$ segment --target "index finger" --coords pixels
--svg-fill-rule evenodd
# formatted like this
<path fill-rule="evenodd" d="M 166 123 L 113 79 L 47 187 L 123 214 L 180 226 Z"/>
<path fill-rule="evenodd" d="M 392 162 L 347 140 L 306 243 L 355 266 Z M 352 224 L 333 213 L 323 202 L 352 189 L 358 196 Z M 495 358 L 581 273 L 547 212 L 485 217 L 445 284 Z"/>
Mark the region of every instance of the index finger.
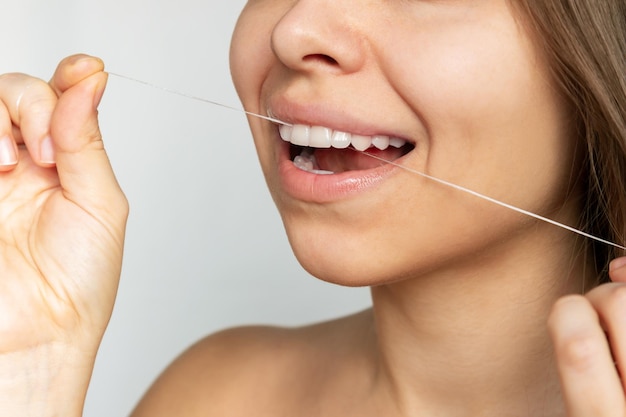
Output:
<path fill-rule="evenodd" d="M 69 88 L 93 74 L 104 70 L 104 62 L 98 58 L 83 54 L 77 54 L 63 59 L 59 64 L 49 84 L 56 93 L 59 96 Z"/>
<path fill-rule="evenodd" d="M 54 153 L 50 136 L 50 123 L 52 114 L 57 102 L 57 96 L 47 83 L 39 79 L 21 73 L 0 74 L 0 105 L 3 105 L 10 118 L 10 123 L 6 119 L 1 128 L 6 129 L 11 126 L 15 126 L 14 132 L 18 133 L 16 140 L 23 140 L 34 160 L 40 164 L 47 165 L 54 165 Z M 9 132 L 0 132 L 5 135 Z"/>

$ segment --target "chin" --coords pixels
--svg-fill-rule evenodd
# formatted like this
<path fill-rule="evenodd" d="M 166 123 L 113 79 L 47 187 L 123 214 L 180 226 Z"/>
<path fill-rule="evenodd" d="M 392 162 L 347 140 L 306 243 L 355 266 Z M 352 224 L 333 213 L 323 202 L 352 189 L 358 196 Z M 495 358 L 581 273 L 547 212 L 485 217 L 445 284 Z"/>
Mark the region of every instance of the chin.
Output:
<path fill-rule="evenodd" d="M 287 233 L 294 254 L 302 267 L 309 273 L 320 280 L 347 287 L 366 287 L 380 285 L 396 281 L 407 275 L 399 272 L 400 266 L 397 260 L 391 259 L 367 243 L 372 241 L 361 235 L 351 236 L 333 236 L 332 243 L 327 239 L 320 239 L 310 235 L 305 235 L 300 229 L 297 233 Z"/>

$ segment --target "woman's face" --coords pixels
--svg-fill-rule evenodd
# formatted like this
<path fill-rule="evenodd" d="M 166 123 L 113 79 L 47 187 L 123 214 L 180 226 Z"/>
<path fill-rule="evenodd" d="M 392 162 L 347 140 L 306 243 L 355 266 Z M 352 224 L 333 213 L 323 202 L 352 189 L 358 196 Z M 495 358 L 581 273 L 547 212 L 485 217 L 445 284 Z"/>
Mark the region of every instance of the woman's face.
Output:
<path fill-rule="evenodd" d="M 311 150 L 282 141 L 278 125 L 258 119 L 249 120 L 265 178 L 281 215 L 295 254 L 306 269 L 320 278 L 348 285 L 371 285 L 406 278 L 495 253 L 536 247 L 538 232 L 549 230 L 522 216 L 390 165 L 385 165 L 350 148 L 374 146 L 370 152 L 381 157 L 540 214 L 571 223 L 578 214 L 578 206 L 566 203 L 575 159 L 575 141 L 568 129 L 567 109 L 554 86 L 543 58 L 507 0 L 250 0 L 243 11 L 233 37 L 231 56 L 232 75 L 245 109 L 270 115 L 295 125 L 282 133 L 298 144 L 312 143 Z"/>

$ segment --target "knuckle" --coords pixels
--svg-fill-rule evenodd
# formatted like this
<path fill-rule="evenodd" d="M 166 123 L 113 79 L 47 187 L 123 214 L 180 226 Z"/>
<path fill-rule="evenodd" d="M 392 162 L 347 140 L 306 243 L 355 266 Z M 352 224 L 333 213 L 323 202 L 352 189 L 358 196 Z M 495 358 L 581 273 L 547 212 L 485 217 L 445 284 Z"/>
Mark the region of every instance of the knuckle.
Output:
<path fill-rule="evenodd" d="M 112 225 L 113 231 L 117 230 L 123 230 L 126 224 L 130 210 L 130 206 L 127 198 L 121 189 L 118 188 L 108 195 L 104 209 L 107 214 L 105 215 L 106 219 L 106 223 Z M 113 232 L 112 235 L 116 236 L 118 233 Z"/>
<path fill-rule="evenodd" d="M 128 199 L 124 193 L 120 191 L 117 198 L 116 203 L 118 213 L 124 220 L 125 221 L 129 215 L 130 211 L 130 205 Z"/>
<path fill-rule="evenodd" d="M 82 135 L 86 138 L 86 143 L 94 149 L 99 150 L 103 150 L 104 146 L 102 134 L 98 123 L 94 120 L 90 120 L 85 125 L 82 130 Z"/>
<path fill-rule="evenodd" d="M 4 82 L 8 82 L 10 84 L 22 83 L 29 80 L 33 79 L 32 77 L 27 75 L 23 73 L 15 72 L 12 72 L 8 73 L 0 74 L 0 81 Z"/>
<path fill-rule="evenodd" d="M 27 126 L 35 131 L 39 130 L 46 129 L 50 118 L 56 104 L 57 96 L 46 82 L 40 79 L 21 73 L 6 73 L 0 75 L 0 102 L 3 108 L 2 113 L 11 120 L 12 124 L 20 128 Z"/>
<path fill-rule="evenodd" d="M 9 86 L 14 89 L 19 90 L 25 93 L 27 90 L 30 94 L 31 91 L 35 91 L 39 89 L 51 90 L 47 82 L 38 78 L 31 76 L 27 74 L 16 72 L 8 73 L 0 74 L 0 85 L 5 86 Z"/>
<path fill-rule="evenodd" d="M 105 148 L 101 131 L 99 125 L 96 121 L 91 120 L 84 125 L 80 133 L 83 139 L 76 143 L 77 148 L 68 151 L 81 151 L 87 149 L 93 151 L 100 152 L 105 151 Z"/>
<path fill-rule="evenodd" d="M 564 366 L 578 373 L 584 373 L 596 367 L 606 350 L 606 341 L 599 332 L 597 325 L 597 316 L 589 301 L 583 295 L 569 295 L 555 301 L 549 320 L 549 327 L 553 335 L 555 352 L 560 363 Z"/>
<path fill-rule="evenodd" d="M 32 79 L 24 88 L 22 92 L 22 97 L 21 101 L 25 106 L 34 108 L 36 110 L 49 109 L 56 101 L 57 97 L 49 85 L 45 81 L 38 79 Z"/>
<path fill-rule="evenodd" d="M 586 371 L 594 367 L 602 352 L 603 347 L 599 340 L 589 334 L 582 333 L 566 336 L 561 342 L 557 348 L 557 353 L 564 365 L 568 366 L 575 370 L 582 372 Z"/>

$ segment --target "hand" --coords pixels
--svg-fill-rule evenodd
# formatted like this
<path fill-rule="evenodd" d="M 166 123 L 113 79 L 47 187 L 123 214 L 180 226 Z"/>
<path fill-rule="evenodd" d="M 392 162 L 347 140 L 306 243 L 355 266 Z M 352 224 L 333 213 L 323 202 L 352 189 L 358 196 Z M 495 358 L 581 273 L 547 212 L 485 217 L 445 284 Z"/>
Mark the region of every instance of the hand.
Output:
<path fill-rule="evenodd" d="M 105 89 L 107 76 L 100 60 L 82 55 L 70 57 L 61 62 L 49 84 L 21 73 L 0 75 L 0 403 L 5 404 L 7 394 L 1 379 L 16 370 L 8 368 L 28 365 L 54 373 L 66 366 L 84 367 L 88 382 L 96 352 L 112 311 L 121 268 L 125 225 L 128 211 L 126 200 L 116 181 L 101 141 L 96 108 Z M 53 346 L 44 356 L 54 364 L 33 365 L 34 358 L 29 353 Z"/>
<path fill-rule="evenodd" d="M 567 296 L 557 302 L 549 319 L 549 328 L 554 342 L 563 393 L 569 417 L 626 417 L 626 398 L 625 394 L 626 378 L 626 258 L 620 258 L 612 261 L 609 273 L 613 282 L 597 287 L 584 296 Z"/>

